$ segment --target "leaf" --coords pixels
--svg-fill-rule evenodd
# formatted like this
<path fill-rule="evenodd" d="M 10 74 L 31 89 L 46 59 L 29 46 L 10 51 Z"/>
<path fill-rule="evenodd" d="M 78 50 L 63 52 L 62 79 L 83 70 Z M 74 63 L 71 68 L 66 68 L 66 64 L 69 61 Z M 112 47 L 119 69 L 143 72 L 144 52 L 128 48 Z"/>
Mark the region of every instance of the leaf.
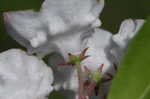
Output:
<path fill-rule="evenodd" d="M 147 21 L 144 25 L 143 27 L 135 38 L 129 45 L 128 51 L 125 56 L 118 73 L 116 77 L 113 82 L 108 99 L 150 99 L 150 77 L 149 79 L 150 73 L 150 35 L 150 16 Z"/>

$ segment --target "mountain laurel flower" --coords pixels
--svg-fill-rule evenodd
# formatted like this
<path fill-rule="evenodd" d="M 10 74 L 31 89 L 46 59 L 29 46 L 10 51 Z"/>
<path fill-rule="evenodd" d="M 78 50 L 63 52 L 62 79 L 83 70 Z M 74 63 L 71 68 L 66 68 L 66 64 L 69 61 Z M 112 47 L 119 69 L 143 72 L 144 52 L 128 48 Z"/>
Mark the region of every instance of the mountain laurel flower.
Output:
<path fill-rule="evenodd" d="M 53 81 L 53 74 L 51 68 L 46 65 L 43 61 L 36 57 L 27 55 L 24 51 L 17 49 L 10 49 L 10 50 L 0 53 L 0 94 L 0 98 L 3 99 L 48 99 L 48 97 L 47 97 L 49 94 L 53 89 L 52 85 Z"/>
<path fill-rule="evenodd" d="M 16 41 L 28 49 L 28 53 L 32 54 L 35 53 L 41 57 L 49 54 L 52 52 L 56 52 L 56 54 L 51 54 L 48 58 L 48 63 L 51 67 L 54 73 L 54 85 L 53 83 L 54 90 L 69 91 L 67 90 L 73 91 L 73 95 L 66 94 L 71 99 L 77 98 L 78 99 L 82 96 L 78 93 L 80 84 L 79 83 L 79 72 L 75 65 L 73 66 L 77 60 L 79 61 L 81 68 L 80 66 L 81 71 L 85 72 L 87 70 L 83 67 L 86 66 L 91 73 L 92 83 L 88 85 L 92 90 L 96 87 L 99 89 L 98 94 L 100 99 L 104 99 L 107 95 L 111 81 L 123 56 L 127 50 L 128 44 L 138 32 L 141 27 L 144 23 L 144 20 L 140 19 L 136 20 L 128 19 L 123 21 L 118 32 L 114 35 L 110 32 L 106 30 L 97 27 L 101 27 L 101 22 L 99 18 L 100 13 L 101 13 L 104 6 L 104 0 L 45 0 L 42 5 L 40 11 L 36 12 L 32 10 L 11 12 L 5 12 L 4 17 L 5 25 L 8 32 Z M 73 55 L 79 55 L 85 48 L 89 49 L 85 51 L 87 56 L 82 59 Z M 96 99 L 95 95 L 89 97 L 95 97 L 94 99 Z M 67 64 L 69 66 L 63 66 Z M 102 70 L 100 68 L 102 64 Z M 85 79 L 88 77 L 82 77 Z M 82 98 L 87 98 L 86 96 Z M 97 86 L 97 82 L 99 85 Z M 98 70 L 100 69 L 100 72 Z"/>
<path fill-rule="evenodd" d="M 96 0 L 49 0 L 45 0 L 41 7 L 41 9 L 37 12 L 36 12 L 32 10 L 23 11 L 9 12 L 5 12 L 4 15 L 4 19 L 7 30 L 10 35 L 22 45 L 27 48 L 29 53 L 38 53 L 41 57 L 46 55 L 53 51 L 60 51 L 60 44 L 62 41 L 62 44 L 68 42 L 69 39 L 70 41 L 70 45 L 72 49 L 77 50 L 76 48 L 71 46 L 72 42 L 75 47 L 75 42 L 71 40 L 74 35 L 74 39 L 78 40 L 78 42 L 76 41 L 78 47 L 80 44 L 79 40 L 76 38 L 80 38 L 77 36 L 79 36 L 90 29 L 95 27 L 99 27 L 101 25 L 101 21 L 99 19 L 99 15 L 101 12 L 104 6 L 104 0 L 100 0 L 99 2 Z"/>
<path fill-rule="evenodd" d="M 124 55 L 127 49 L 129 41 L 134 37 L 143 24 L 144 22 L 144 20 L 136 20 L 128 19 L 124 21 L 123 21 L 120 28 L 119 33 L 117 33 L 114 35 L 111 33 L 105 30 L 96 28 L 88 32 L 91 32 L 91 36 L 85 38 L 83 42 L 85 42 L 82 48 L 87 47 L 88 47 L 86 54 L 88 56 L 90 56 L 81 62 L 81 66 L 85 66 L 92 72 L 93 72 L 97 71 L 100 65 L 103 64 L 104 64 L 101 74 L 102 76 L 102 85 L 101 83 L 99 87 L 102 88 L 103 94 L 101 97 L 102 97 L 102 99 L 107 95 L 109 87 L 111 83 L 111 81 L 115 73 L 116 73 L 117 67 L 119 64 L 123 55 Z M 70 67 L 58 66 L 58 63 L 69 59 L 70 58 L 62 59 L 65 57 L 61 56 L 65 53 L 60 54 L 62 55 L 53 55 L 49 57 L 49 62 L 52 66 L 53 70 L 56 70 L 55 78 L 60 78 L 59 80 L 55 81 L 54 82 L 54 89 L 58 90 L 63 89 L 68 90 L 72 90 L 76 92 L 78 92 L 78 87 L 79 87 L 78 83 L 78 79 L 77 72 L 75 68 L 76 67 Z M 63 47 L 63 49 L 67 49 L 69 47 Z M 75 54 L 80 53 L 78 52 L 72 52 Z M 120 38 L 120 35 L 124 35 L 126 36 L 121 36 Z M 121 30 L 125 30 L 123 31 L 121 33 Z M 68 55 L 67 53 L 66 51 L 66 55 Z M 68 51 L 68 52 L 72 53 L 69 51 Z M 72 64 L 67 64 L 70 65 Z"/>

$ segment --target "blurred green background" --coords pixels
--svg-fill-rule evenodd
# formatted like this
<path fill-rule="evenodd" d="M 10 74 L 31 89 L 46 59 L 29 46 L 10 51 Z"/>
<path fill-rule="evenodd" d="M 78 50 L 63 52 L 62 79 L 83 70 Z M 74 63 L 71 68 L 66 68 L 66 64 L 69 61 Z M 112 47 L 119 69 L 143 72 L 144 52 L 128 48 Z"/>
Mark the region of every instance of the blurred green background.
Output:
<path fill-rule="evenodd" d="M 147 18 L 147 17 L 150 13 L 150 0 L 106 0 L 105 8 L 104 9 L 100 17 L 103 23 L 102 28 L 106 29 L 114 33 L 117 33 L 117 31 L 122 20 L 129 18 L 134 18 L 132 19 L 139 18 Z M 6 32 L 4 27 L 2 13 L 7 11 L 18 10 L 33 9 L 37 10 L 39 9 L 41 4 L 44 1 L 42 0 L 0 0 L 0 52 L 7 49 L 14 47 L 22 47 L 16 43 L 13 39 L 8 36 Z"/>

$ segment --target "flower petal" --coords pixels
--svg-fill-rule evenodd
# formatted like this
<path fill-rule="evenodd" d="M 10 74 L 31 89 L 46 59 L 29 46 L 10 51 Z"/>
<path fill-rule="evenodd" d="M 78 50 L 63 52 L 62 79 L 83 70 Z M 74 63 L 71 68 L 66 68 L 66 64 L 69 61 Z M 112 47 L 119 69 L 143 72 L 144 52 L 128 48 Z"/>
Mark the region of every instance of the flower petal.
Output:
<path fill-rule="evenodd" d="M 114 42 L 116 42 L 121 48 L 125 48 L 128 43 L 136 34 L 142 26 L 144 24 L 144 20 L 140 19 L 142 20 L 138 19 L 136 20 L 128 19 L 122 22 L 118 33 L 115 35 L 113 37 Z"/>
<path fill-rule="evenodd" d="M 128 44 L 134 37 L 138 32 L 143 25 L 144 24 L 144 20 L 140 19 L 134 20 L 130 19 L 126 19 L 128 20 L 123 21 L 120 27 L 120 29 L 118 33 L 112 37 L 112 41 L 113 45 L 115 45 L 111 50 L 111 54 L 114 54 L 112 55 L 116 57 L 114 57 L 118 62 L 118 64 L 120 60 L 124 54 L 127 49 L 128 45 Z"/>
<path fill-rule="evenodd" d="M 8 32 L 11 36 L 15 36 L 14 33 L 18 35 L 29 42 L 33 47 L 37 47 L 39 45 L 45 42 L 46 40 L 46 36 L 43 31 L 43 34 L 41 29 L 39 33 L 39 28 L 41 28 L 40 22 L 38 18 L 38 13 L 35 12 L 31 10 L 27 10 L 29 11 L 25 11 L 9 12 L 5 12 L 4 15 L 4 20 L 6 24 Z M 36 43 L 38 44 L 34 44 L 34 42 Z M 17 37 L 16 40 L 18 39 Z"/>
<path fill-rule="evenodd" d="M 104 0 L 100 0 L 99 2 L 96 0 L 49 0 L 45 0 L 40 11 L 39 12 L 35 12 L 31 10 L 24 11 L 10 12 L 4 13 L 4 21 L 5 21 L 8 33 L 17 41 L 22 45 L 28 49 L 30 53 L 37 53 L 41 55 L 42 56 L 46 55 L 53 51 L 54 51 L 55 47 L 57 50 L 57 46 L 55 46 L 55 40 L 62 38 L 63 38 L 63 40 L 66 35 L 74 34 L 86 32 L 88 28 L 92 28 L 100 26 L 100 21 L 98 18 L 104 6 Z"/>
<path fill-rule="evenodd" d="M 28 49 L 28 52 L 32 54 L 33 53 L 38 53 L 41 57 L 53 51 L 54 45 L 50 42 L 48 46 L 47 42 L 48 44 L 47 37 L 47 33 L 40 20 L 38 13 L 31 10 L 27 10 L 29 11 L 25 11 L 9 12 L 5 12 L 4 15 L 4 19 L 6 28 L 9 35 L 13 37 L 16 41 Z"/>
<path fill-rule="evenodd" d="M 82 66 L 83 65 L 87 66 L 90 70 L 95 71 L 98 69 L 101 64 L 105 64 L 104 65 L 102 72 L 103 73 L 107 71 L 107 70 L 111 65 L 111 63 L 108 58 L 109 54 L 108 52 L 111 41 L 112 34 L 111 33 L 101 29 L 95 29 L 94 33 L 93 33 L 91 38 L 89 38 L 87 43 L 86 46 L 90 48 L 88 49 L 86 54 L 90 56 L 82 62 Z"/>
<path fill-rule="evenodd" d="M 0 53 L 0 93 L 0 97 L 3 99 L 22 99 L 20 98 L 27 99 L 47 99 L 47 97 L 46 97 L 53 89 L 54 88 L 50 85 L 53 83 L 53 77 L 52 70 L 41 60 L 33 56 L 29 56 L 24 52 L 18 49 L 13 49 Z"/>
<path fill-rule="evenodd" d="M 97 26 L 96 24 L 100 25 L 99 22 L 99 18 L 98 20 L 99 15 L 101 12 L 104 6 L 104 0 L 100 0 L 100 2 L 99 2 L 96 0 L 60 0 L 45 0 L 45 1 L 42 6 L 41 11 L 41 15 L 43 18 L 45 22 L 49 26 L 49 30 L 51 35 L 55 35 L 57 34 L 64 33 L 67 31 L 79 31 L 85 27 L 90 26 L 88 25 L 94 24 Z"/>

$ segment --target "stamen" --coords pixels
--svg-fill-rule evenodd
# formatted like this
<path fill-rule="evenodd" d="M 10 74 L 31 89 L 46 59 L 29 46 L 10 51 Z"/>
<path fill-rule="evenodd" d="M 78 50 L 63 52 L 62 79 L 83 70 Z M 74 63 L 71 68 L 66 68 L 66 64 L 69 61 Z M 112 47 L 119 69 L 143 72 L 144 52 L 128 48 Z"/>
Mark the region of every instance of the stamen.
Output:
<path fill-rule="evenodd" d="M 102 72 L 104 65 L 105 64 L 101 64 L 99 68 L 100 72 Z"/>
<path fill-rule="evenodd" d="M 82 58 L 84 57 L 86 53 L 89 48 L 85 48 L 81 53 L 79 57 Z"/>
<path fill-rule="evenodd" d="M 88 55 L 86 56 L 81 57 L 81 61 L 85 60 L 87 58 L 91 56 Z"/>

